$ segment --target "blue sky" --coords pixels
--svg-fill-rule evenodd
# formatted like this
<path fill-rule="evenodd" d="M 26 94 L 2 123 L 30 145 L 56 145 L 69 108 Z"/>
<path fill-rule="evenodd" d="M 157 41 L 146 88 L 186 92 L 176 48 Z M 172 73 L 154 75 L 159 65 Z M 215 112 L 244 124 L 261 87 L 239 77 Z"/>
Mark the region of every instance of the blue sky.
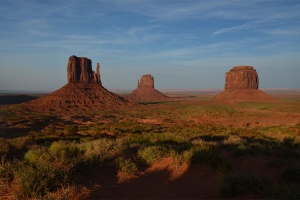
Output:
<path fill-rule="evenodd" d="M 66 69 L 69 56 L 74 55 L 88 57 L 92 60 L 94 70 L 97 62 L 101 62 L 101 76 L 103 85 L 109 89 L 135 89 L 137 81 L 143 74 L 151 73 L 155 79 L 155 84 L 157 89 L 180 88 L 200 89 L 211 88 L 224 88 L 225 73 L 235 65 L 253 65 L 258 72 L 260 80 L 260 88 L 300 88 L 300 2 L 296 0 L 225 0 L 89 0 L 0 0 L 0 89 L 11 90 L 41 90 L 54 91 L 67 83 L 67 74 Z"/>

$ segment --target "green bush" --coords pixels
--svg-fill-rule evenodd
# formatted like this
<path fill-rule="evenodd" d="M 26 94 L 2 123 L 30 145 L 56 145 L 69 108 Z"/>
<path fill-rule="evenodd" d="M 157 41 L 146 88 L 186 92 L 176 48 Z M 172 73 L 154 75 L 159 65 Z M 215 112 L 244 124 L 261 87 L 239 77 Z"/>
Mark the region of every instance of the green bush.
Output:
<path fill-rule="evenodd" d="M 102 139 L 100 139 L 83 143 L 82 142 L 79 146 L 79 148 L 83 153 L 83 160 L 88 162 L 97 163 L 110 159 L 114 154 L 118 153 L 118 152 L 114 150 L 119 146 L 115 141 L 116 140 L 111 140 L 104 138 Z"/>
<path fill-rule="evenodd" d="M 190 150 L 183 151 L 182 153 L 178 153 L 177 151 L 173 150 L 171 151 L 171 155 L 173 162 L 173 164 L 176 168 L 183 164 L 187 164 L 189 165 L 191 163 L 192 151 Z"/>
<path fill-rule="evenodd" d="M 166 156 L 167 152 L 168 152 L 166 148 L 159 146 L 150 146 L 148 147 L 147 147 L 138 151 L 138 155 L 145 160 L 148 164 L 152 164 L 158 160 Z"/>
<path fill-rule="evenodd" d="M 21 150 L 27 149 L 27 147 L 33 143 L 33 139 L 31 137 L 27 136 L 26 137 L 22 137 L 11 139 L 9 141 L 10 145 L 16 149 Z"/>
<path fill-rule="evenodd" d="M 25 160 L 32 164 L 44 164 L 51 163 L 55 160 L 54 159 L 49 153 L 46 148 L 34 148 L 36 149 L 31 149 L 25 153 L 25 157 L 24 155 Z"/>
<path fill-rule="evenodd" d="M 65 133 L 69 135 L 75 135 L 78 131 L 78 127 L 76 125 L 72 124 L 68 125 L 66 125 L 64 129 Z"/>
<path fill-rule="evenodd" d="M 9 151 L 10 150 L 10 146 L 9 142 L 5 139 L 4 138 L 0 138 L 0 158 L 4 156 L 5 157 Z"/>
<path fill-rule="evenodd" d="M 54 191 L 58 189 L 63 185 L 69 184 L 71 181 L 71 175 L 69 171 L 65 169 L 52 165 L 36 164 L 27 164 L 23 162 L 18 164 L 14 171 L 14 181 L 19 185 L 19 190 L 15 191 L 15 195 L 19 198 L 40 198 L 49 192 Z"/>
<path fill-rule="evenodd" d="M 2 158 L 0 162 L 0 196 L 4 195 L 8 190 L 9 188 L 9 184 L 12 180 L 13 179 L 12 164 L 10 162 L 6 162 L 4 158 Z"/>
<path fill-rule="evenodd" d="M 67 142 L 63 141 L 59 141 L 57 142 L 53 142 L 49 148 L 50 153 L 57 159 L 66 163 L 69 163 L 74 161 L 80 156 L 81 152 L 77 144 L 75 143 Z"/>
<path fill-rule="evenodd" d="M 119 158 L 116 160 L 116 164 L 118 171 L 119 172 L 120 172 L 128 174 L 133 174 L 137 173 L 138 169 L 137 165 L 129 159 Z"/>

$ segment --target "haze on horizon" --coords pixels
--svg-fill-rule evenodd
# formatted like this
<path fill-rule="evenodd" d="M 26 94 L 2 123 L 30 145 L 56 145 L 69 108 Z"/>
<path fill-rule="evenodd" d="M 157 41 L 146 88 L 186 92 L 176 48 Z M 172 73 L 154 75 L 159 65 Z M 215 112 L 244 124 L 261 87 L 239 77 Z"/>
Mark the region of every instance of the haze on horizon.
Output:
<path fill-rule="evenodd" d="M 300 2 L 296 0 L 255 0 L 251 1 L 233 0 L 201 0 L 187 0 L 183 1 L 175 0 L 91 0 L 87 1 L 79 0 L 74 1 L 68 0 L 63 1 L 55 0 L 48 1 L 30 0 L 23 1 L 15 0 L 0 0 L 0 90 L 23 90 L 54 91 L 67 83 L 67 64 L 69 56 L 73 55 L 87 57 L 92 60 L 94 71 L 97 62 L 101 62 L 101 77 L 103 86 L 109 89 L 135 89 L 137 81 L 143 74 L 151 73 L 155 79 L 155 87 L 164 89 L 183 88 L 197 89 L 214 88 L 224 88 L 225 73 L 235 65 L 252 65 L 258 72 L 260 83 L 260 88 L 300 88 Z"/>

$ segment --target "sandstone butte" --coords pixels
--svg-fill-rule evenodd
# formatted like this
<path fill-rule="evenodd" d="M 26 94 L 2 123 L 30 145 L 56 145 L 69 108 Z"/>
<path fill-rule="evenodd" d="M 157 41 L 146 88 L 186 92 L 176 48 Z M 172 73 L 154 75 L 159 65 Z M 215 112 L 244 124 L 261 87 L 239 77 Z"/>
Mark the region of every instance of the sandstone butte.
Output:
<path fill-rule="evenodd" d="M 129 100 L 140 101 L 158 101 L 170 99 L 171 98 L 167 96 L 160 92 L 154 88 L 154 77 L 150 74 L 146 74 L 142 76 L 140 80 L 138 80 L 137 89 L 133 90 L 132 92 L 128 98 Z"/>
<path fill-rule="evenodd" d="M 251 66 L 234 66 L 230 71 L 226 73 L 225 82 L 225 90 L 219 94 L 216 95 L 215 98 L 221 100 L 234 103 L 237 102 L 274 102 L 278 100 L 266 94 L 259 89 L 259 80 L 257 71 Z"/>
<path fill-rule="evenodd" d="M 102 86 L 100 75 L 100 65 L 101 64 L 97 63 L 97 70 L 95 73 L 92 69 L 92 62 L 90 59 L 83 57 L 77 57 L 73 55 L 69 59 L 67 67 L 67 76 L 68 82 L 66 85 L 50 94 L 24 104 L 29 108 L 48 110 L 52 111 L 59 110 L 67 110 L 77 109 L 90 110 L 117 109 L 123 106 L 127 106 L 132 104 L 118 95 L 111 92 Z"/>

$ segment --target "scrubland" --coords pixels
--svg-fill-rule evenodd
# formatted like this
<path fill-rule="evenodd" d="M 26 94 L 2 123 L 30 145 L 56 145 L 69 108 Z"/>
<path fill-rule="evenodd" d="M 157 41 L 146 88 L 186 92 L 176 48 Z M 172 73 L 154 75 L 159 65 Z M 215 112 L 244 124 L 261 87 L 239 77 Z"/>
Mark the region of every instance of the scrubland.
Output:
<path fill-rule="evenodd" d="M 175 100 L 160 102 L 144 102 L 140 105 L 113 111 L 86 111 L 74 110 L 65 113 L 53 112 L 45 113 L 28 111 L 19 105 L 0 106 L 0 199 L 86 199 L 109 198 L 268 198 L 300 199 L 300 95 L 284 96 L 277 103 L 255 103 L 247 102 L 232 104 L 219 102 L 206 95 L 182 95 Z"/>

